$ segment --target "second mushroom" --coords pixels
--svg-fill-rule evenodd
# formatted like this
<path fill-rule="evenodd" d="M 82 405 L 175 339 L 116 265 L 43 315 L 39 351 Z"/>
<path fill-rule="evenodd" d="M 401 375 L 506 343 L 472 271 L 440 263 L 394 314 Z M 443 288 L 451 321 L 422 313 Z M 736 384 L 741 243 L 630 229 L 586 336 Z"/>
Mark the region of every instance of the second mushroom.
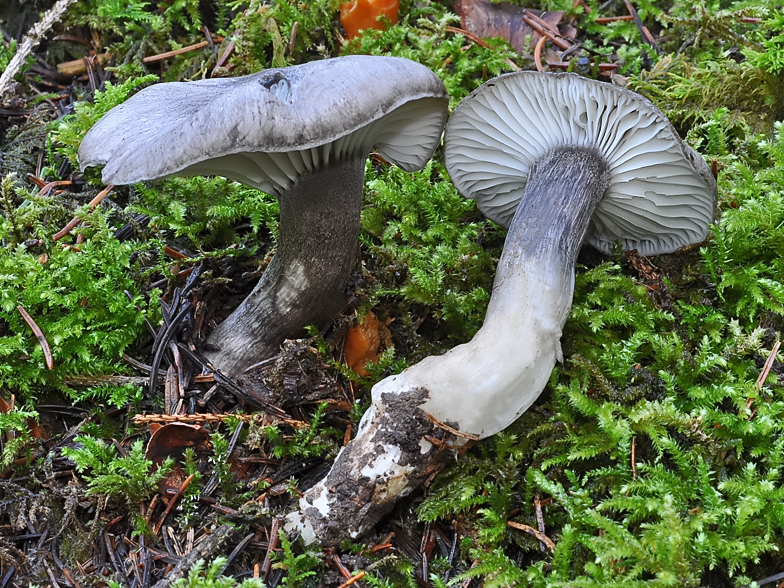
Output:
<path fill-rule="evenodd" d="M 330 544 L 366 532 L 398 498 L 412 491 L 443 461 L 453 456 L 462 439 L 487 437 L 507 427 L 531 405 L 544 388 L 557 361 L 562 361 L 560 337 L 572 303 L 575 261 L 584 241 L 609 254 L 616 243 L 645 255 L 665 254 L 705 239 L 715 213 L 717 185 L 705 161 L 680 139 L 668 120 L 651 102 L 630 91 L 570 74 L 519 72 L 491 80 L 462 101 L 449 119 L 445 139 L 445 164 L 459 192 L 475 200 L 488 217 L 509 228 L 484 324 L 471 341 L 380 381 L 372 388 L 372 404 L 362 420 L 356 438 L 341 451 L 328 475 L 300 499 L 300 512 L 289 516 L 289 529 L 298 528 L 306 539 Z"/>
<path fill-rule="evenodd" d="M 376 56 L 348 56 L 266 71 L 243 77 L 157 84 L 147 88 L 106 114 L 86 135 L 78 151 L 81 168 L 104 164 L 102 176 L 106 184 L 126 184 L 172 176 L 221 175 L 277 196 L 280 204 L 280 231 L 275 255 L 254 290 L 231 315 L 212 332 L 207 342 L 217 350 L 207 354 L 216 367 L 231 376 L 239 375 L 245 368 L 276 353 L 284 339 L 301 336 L 306 325 L 326 326 L 346 305 L 345 291 L 357 248 L 366 156 L 374 148 L 386 160 L 410 172 L 423 168 L 440 141 L 449 100 L 442 81 L 427 67 L 406 59 Z"/>

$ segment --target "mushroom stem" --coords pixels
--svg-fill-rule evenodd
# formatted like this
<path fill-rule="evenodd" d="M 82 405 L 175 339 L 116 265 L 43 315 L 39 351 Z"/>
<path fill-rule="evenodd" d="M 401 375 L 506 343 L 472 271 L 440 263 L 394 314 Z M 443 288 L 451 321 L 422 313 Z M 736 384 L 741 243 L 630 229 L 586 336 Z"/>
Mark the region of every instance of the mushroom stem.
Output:
<path fill-rule="evenodd" d="M 302 336 L 304 328 L 319 316 L 317 326 L 324 327 L 346 306 L 346 286 L 354 261 L 359 233 L 365 162 L 365 154 L 345 160 L 333 162 L 324 167 L 304 175 L 287 191 L 280 195 L 280 232 L 275 255 L 253 291 L 229 317 L 210 334 L 207 343 L 220 349 L 208 353 L 208 358 L 227 375 L 236 376 L 248 367 L 275 354 L 284 339 Z"/>
<path fill-rule="evenodd" d="M 424 426 L 417 426 L 425 412 L 463 432 L 486 438 L 508 426 L 533 403 L 545 386 L 557 359 L 561 361 L 560 336 L 572 303 L 575 261 L 594 210 L 608 186 L 607 163 L 597 150 L 580 147 L 562 147 L 551 150 L 532 168 L 524 193 L 509 230 L 499 264 L 484 325 L 470 342 L 454 348 L 442 356 L 429 357 L 396 376 L 387 377 L 372 388 L 373 403 L 360 424 L 357 437 L 345 447 L 326 477 L 300 499 L 300 514 L 290 516 L 292 526 L 301 528 L 304 538 L 332 544 L 348 535 L 354 538 L 369 528 L 400 498 L 415 489 L 432 469 L 453 453 L 424 439 Z"/>

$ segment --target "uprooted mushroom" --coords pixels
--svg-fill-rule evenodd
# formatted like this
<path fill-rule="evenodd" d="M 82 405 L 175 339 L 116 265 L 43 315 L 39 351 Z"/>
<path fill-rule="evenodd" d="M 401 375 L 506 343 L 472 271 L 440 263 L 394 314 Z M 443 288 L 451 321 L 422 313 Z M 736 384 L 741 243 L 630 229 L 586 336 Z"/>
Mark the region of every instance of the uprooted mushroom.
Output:
<path fill-rule="evenodd" d="M 366 156 L 373 148 L 386 160 L 412 172 L 423 167 L 440 141 L 449 98 L 440 79 L 426 67 L 407 59 L 373 56 L 347 56 L 262 72 L 244 77 L 157 84 L 145 89 L 105 115 L 86 135 L 78 151 L 81 168 L 104 164 L 102 178 L 106 184 L 126 184 L 172 176 L 221 175 L 277 196 L 280 204 L 280 231 L 275 255 L 251 295 L 208 336 L 209 345 L 219 350 L 207 354 L 215 366 L 230 376 L 238 375 L 249 366 L 275 354 L 284 339 L 300 336 L 306 325 L 326 326 L 346 305 L 345 291 L 357 248 Z"/>
<path fill-rule="evenodd" d="M 474 338 L 440 356 L 428 358 L 398 374 L 382 380 L 372 388 L 372 405 L 362 419 L 356 438 L 341 451 L 328 475 L 300 499 L 300 511 L 289 516 L 289 529 L 298 529 L 307 540 L 330 544 L 365 532 L 402 496 L 416 488 L 438 462 L 450 458 L 464 437 L 484 438 L 506 428 L 534 402 L 545 386 L 556 362 L 562 360 L 560 337 L 572 303 L 575 259 L 584 241 L 609 254 L 615 242 L 646 255 L 665 254 L 705 239 L 715 213 L 717 184 L 704 160 L 681 140 L 664 115 L 647 100 L 627 90 L 574 75 L 521 72 L 492 79 L 461 102 L 449 120 L 445 137 L 445 164 L 460 193 L 475 200 L 485 215 L 509 228 L 484 324 Z"/>

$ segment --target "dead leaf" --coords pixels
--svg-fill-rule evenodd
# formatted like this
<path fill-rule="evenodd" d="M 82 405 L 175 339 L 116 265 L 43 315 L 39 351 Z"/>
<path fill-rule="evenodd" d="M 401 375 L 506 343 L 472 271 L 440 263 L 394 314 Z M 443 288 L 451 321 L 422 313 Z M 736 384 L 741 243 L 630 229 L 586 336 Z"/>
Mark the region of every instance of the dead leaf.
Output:
<path fill-rule="evenodd" d="M 28 418 L 26 421 L 26 426 L 31 437 L 39 439 L 47 439 L 48 437 L 45 431 L 34 418 Z M 0 413 L 8 413 L 14 410 L 14 397 L 12 396 L 11 403 L 7 402 L 4 398 L 0 397 Z M 12 431 L 7 431 L 7 437 L 9 440 L 15 437 L 17 435 Z"/>
<path fill-rule="evenodd" d="M 519 54 L 530 54 L 541 35 L 523 21 L 523 15 L 527 13 L 532 14 L 542 19 L 552 28 L 557 28 L 564 13 L 563 11 L 551 11 L 547 12 L 506 3 L 494 4 L 487 0 L 456 0 L 455 7 L 457 14 L 461 16 L 462 28 L 480 37 L 499 37 L 507 39 Z M 526 44 L 526 37 L 530 37 L 530 44 Z"/>
<path fill-rule="evenodd" d="M 197 449 L 208 450 L 207 444 L 210 434 L 208 430 L 202 426 L 183 423 L 169 423 L 159 427 L 153 431 L 145 452 L 145 458 L 153 462 L 157 467 L 168 457 L 172 457 L 176 460 L 180 459 L 187 448 L 192 447 Z"/>

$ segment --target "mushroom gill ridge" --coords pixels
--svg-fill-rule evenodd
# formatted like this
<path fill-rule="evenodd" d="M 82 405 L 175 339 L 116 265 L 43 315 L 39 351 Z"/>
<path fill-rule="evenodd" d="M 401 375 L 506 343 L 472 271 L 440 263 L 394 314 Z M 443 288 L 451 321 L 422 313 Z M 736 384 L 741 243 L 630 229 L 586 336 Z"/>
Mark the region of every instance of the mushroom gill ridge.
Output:
<path fill-rule="evenodd" d="M 609 185 L 587 235 L 588 242 L 607 254 L 617 241 L 646 255 L 659 251 L 656 242 L 667 242 L 671 251 L 707 236 L 707 228 L 716 213 L 705 162 L 683 143 L 665 116 L 648 100 L 627 90 L 570 74 L 539 74 L 533 71 L 502 75 L 476 91 L 457 108 L 466 114 L 452 125 L 445 149 L 450 150 L 449 141 L 465 145 L 465 149 L 453 150 L 452 177 L 461 192 L 470 193 L 484 214 L 504 226 L 508 226 L 523 192 L 532 166 L 554 148 L 570 146 L 596 148 L 608 161 Z M 666 208 L 684 199 L 694 202 L 682 222 L 690 227 L 671 235 L 661 235 L 657 228 L 668 223 L 673 211 Z M 618 208 L 623 209 L 624 223 L 618 220 Z M 627 207 L 628 201 L 638 199 L 637 203 Z"/>

